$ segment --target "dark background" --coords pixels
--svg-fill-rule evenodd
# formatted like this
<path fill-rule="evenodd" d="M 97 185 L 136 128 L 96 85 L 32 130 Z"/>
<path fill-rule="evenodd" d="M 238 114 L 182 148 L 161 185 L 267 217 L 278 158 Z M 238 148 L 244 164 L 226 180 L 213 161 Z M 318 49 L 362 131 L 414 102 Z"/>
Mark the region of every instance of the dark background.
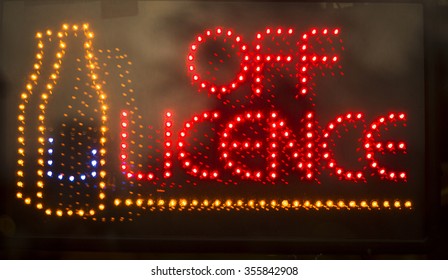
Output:
<path fill-rule="evenodd" d="M 3 216 L 0 225 L 1 233 L 7 237 L 3 239 L 3 253 L 5 258 L 412 258 L 421 259 L 446 258 L 447 241 L 444 237 L 447 231 L 446 224 L 442 222 L 446 216 L 447 207 L 446 188 L 446 173 L 448 157 L 447 148 L 441 144 L 447 142 L 446 124 L 448 119 L 444 109 L 448 101 L 447 67 L 448 59 L 445 50 L 448 45 L 448 39 L 445 33 L 448 26 L 447 14 L 448 10 L 448 4 L 440 1 L 433 3 L 432 7 L 425 16 L 426 31 L 425 35 L 429 37 L 427 61 L 429 69 L 425 78 L 430 85 L 429 90 L 436 92 L 442 102 L 431 100 L 428 105 L 428 112 L 430 119 L 434 117 L 437 121 L 436 125 L 428 126 L 434 132 L 428 131 L 430 135 L 437 135 L 434 139 L 429 136 L 430 150 L 440 148 L 441 163 L 434 164 L 428 161 L 426 168 L 436 181 L 442 181 L 441 191 L 433 194 L 429 192 L 433 204 L 429 205 L 428 231 L 430 239 L 416 244 L 403 243 L 396 240 L 377 243 L 354 239 L 347 243 L 340 240 L 328 238 L 327 242 L 319 243 L 302 243 L 298 246 L 290 246 L 289 241 L 271 243 L 263 241 L 241 242 L 236 241 L 228 243 L 215 240 L 203 240 L 199 242 L 195 240 L 180 240 L 175 238 L 157 246 L 141 245 L 147 241 L 114 240 L 114 236 L 107 237 L 100 241 L 94 241 L 84 240 L 80 243 L 56 235 L 34 240 L 29 243 L 8 238 L 14 224 Z M 102 1 L 102 13 L 105 18 L 109 18 L 134 15 L 137 11 L 131 0 L 125 5 L 112 1 Z M 5 184 L 10 184 L 11 177 L 2 172 Z M 52 1 L 32 1 L 31 5 L 48 4 Z M 7 194 L 2 194 L 2 206 L 8 205 Z M 2 81 L 2 93 L 7 91 L 7 83 Z M 10 118 L 5 113 L 4 109 L 2 119 L 6 121 Z M 79 250 L 79 244 L 89 250 Z M 363 220 L 362 216 L 353 219 Z M 432 115 L 437 113 L 440 109 L 440 115 Z M 25 213 L 32 217 L 33 213 Z M 327 217 L 330 222 L 332 217 Z M 3 93 L 1 98 L 5 99 Z M 5 187 L 2 191 L 9 189 Z"/>

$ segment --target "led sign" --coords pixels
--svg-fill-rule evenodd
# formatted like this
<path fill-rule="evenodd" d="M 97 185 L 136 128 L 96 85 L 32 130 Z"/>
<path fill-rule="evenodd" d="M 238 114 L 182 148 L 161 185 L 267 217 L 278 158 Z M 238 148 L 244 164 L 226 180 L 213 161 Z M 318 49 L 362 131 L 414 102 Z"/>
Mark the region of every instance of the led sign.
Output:
<path fill-rule="evenodd" d="M 408 155 L 407 131 L 413 127 L 405 108 L 386 108 L 374 114 L 343 108 L 327 122 L 323 122 L 315 99 L 320 93 L 316 89 L 319 81 L 344 75 L 341 67 L 346 51 L 342 43 L 344 29 L 321 27 L 303 31 L 292 28 L 267 28 L 253 35 L 253 40 L 243 38 L 236 29 L 221 27 L 207 29 L 192 39 L 193 43 L 185 46 L 185 60 L 177 63 L 186 65 L 185 73 L 192 81 L 185 84 L 215 103 L 215 108 L 193 112 L 185 119 L 176 118 L 176 110 L 167 108 L 162 110 L 160 130 L 155 123 L 146 123 L 141 112 L 155 105 L 138 103 L 130 75 L 132 60 L 120 49 L 95 49 L 95 36 L 89 24 L 71 25 L 65 23 L 59 31 L 49 30 L 35 34 L 37 47 L 31 73 L 20 96 L 17 132 L 17 198 L 49 215 L 80 217 L 104 220 L 129 219 L 146 211 L 167 210 L 201 211 L 320 210 L 347 210 L 414 209 L 412 197 L 371 195 L 366 191 L 363 198 L 340 195 L 330 184 L 350 183 L 349 188 L 362 189 L 371 181 L 382 181 L 405 188 L 412 175 L 404 162 L 413 155 L 411 150 Z M 359 156 L 357 169 L 344 163 L 347 159 L 336 152 L 348 136 L 357 140 L 354 157 Z M 278 104 L 285 94 L 302 105 L 286 113 Z M 331 188 L 334 193 L 329 195 L 307 195 L 310 189 Z M 58 125 L 52 119 L 60 106 L 66 106 Z M 111 104 L 111 96 L 121 92 L 122 102 Z M 107 79 L 114 79 L 120 88 L 110 88 Z M 286 79 L 291 84 L 283 88 Z"/>

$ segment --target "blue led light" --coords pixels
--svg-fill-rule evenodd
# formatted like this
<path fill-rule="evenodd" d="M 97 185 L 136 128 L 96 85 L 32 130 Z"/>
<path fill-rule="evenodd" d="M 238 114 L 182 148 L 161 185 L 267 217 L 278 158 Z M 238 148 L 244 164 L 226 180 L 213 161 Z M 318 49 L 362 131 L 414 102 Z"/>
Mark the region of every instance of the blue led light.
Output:
<path fill-rule="evenodd" d="M 53 175 L 57 175 L 57 178 L 62 181 L 67 179 L 71 182 L 75 182 L 77 180 L 85 181 L 87 178 L 91 177 L 95 178 L 97 176 L 97 172 L 95 171 L 78 174 L 71 174 L 73 175 L 56 172 L 53 170 L 47 170 L 46 174 L 47 174 L 48 177 L 53 177 Z M 92 149 L 90 153 L 91 153 L 91 161 L 90 161 L 92 168 L 89 168 L 95 170 L 98 165 L 98 160 L 97 158 L 98 154 L 98 150 L 96 149 Z M 48 159 L 47 161 L 47 165 L 52 167 L 54 163 L 55 163 L 53 159 Z M 54 152 L 53 148 L 50 148 L 47 150 L 49 155 L 52 155 Z M 48 138 L 48 142 L 52 145 L 54 144 L 54 138 Z"/>

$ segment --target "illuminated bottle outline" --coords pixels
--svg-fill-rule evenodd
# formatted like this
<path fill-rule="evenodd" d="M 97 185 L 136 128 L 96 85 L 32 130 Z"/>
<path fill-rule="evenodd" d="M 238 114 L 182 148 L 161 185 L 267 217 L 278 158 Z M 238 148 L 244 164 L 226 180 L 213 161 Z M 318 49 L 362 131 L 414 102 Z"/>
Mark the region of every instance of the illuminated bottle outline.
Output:
<path fill-rule="evenodd" d="M 37 190 L 34 197 L 25 197 L 25 204 L 33 203 L 37 209 L 44 210 L 47 215 L 55 214 L 59 216 L 66 215 L 94 216 L 98 210 L 103 210 L 105 205 L 100 202 L 106 197 L 104 193 L 106 172 L 104 168 L 106 162 L 104 157 L 106 152 L 104 148 L 107 116 L 107 106 L 104 102 L 106 96 L 101 90 L 101 84 L 95 69 L 92 41 L 94 34 L 89 29 L 88 24 L 76 25 L 64 24 L 60 30 L 55 32 L 48 30 L 44 33 L 39 32 L 36 34 L 39 52 L 36 57 L 39 61 L 33 65 L 34 71 L 30 76 L 32 83 L 27 84 L 28 93 L 22 93 L 21 98 L 24 102 L 19 105 L 19 122 L 27 113 L 27 108 L 33 105 L 31 98 L 33 87 L 38 91 L 37 112 L 38 128 L 37 147 L 35 151 L 28 151 L 29 154 L 36 153 L 38 167 L 35 178 L 30 175 L 23 181 L 19 179 L 17 185 L 19 189 L 17 193 L 17 197 L 23 197 L 21 190 L 26 187 L 24 183 L 35 184 Z M 57 143 L 59 136 L 64 137 L 63 133 L 54 135 L 59 131 L 54 131 L 48 117 L 53 111 L 49 110 L 52 99 L 60 96 L 58 85 L 61 76 L 67 68 L 64 63 L 68 56 L 72 56 L 77 47 L 82 55 L 77 61 L 82 64 L 80 72 L 85 72 L 90 82 L 91 92 L 97 96 L 101 127 L 98 131 L 99 136 L 97 149 L 98 153 L 98 172 L 97 191 L 88 195 L 79 202 L 60 198 L 54 199 L 57 194 L 50 194 L 55 188 L 48 179 L 48 172 L 47 168 L 49 161 L 55 168 L 53 172 L 57 172 L 56 164 L 66 164 L 60 163 L 57 158 L 49 157 L 48 151 L 52 151 L 47 140 L 53 139 L 52 146 L 63 145 L 65 143 Z M 19 158 L 18 162 L 19 166 L 18 175 L 23 177 L 25 169 L 19 170 L 24 166 L 25 156 L 24 149 L 18 149 Z M 19 143 L 24 143 L 24 139 L 29 139 L 25 133 L 26 125 L 19 123 L 18 131 L 24 136 L 19 136 Z M 55 54 L 47 56 L 48 61 L 43 61 L 44 51 L 54 46 Z M 77 126 L 83 126 L 82 121 L 74 117 L 73 122 Z M 71 43 L 77 39 L 82 40 L 79 46 Z M 47 80 L 39 75 L 49 72 Z M 60 186 L 72 188 L 66 181 Z M 69 117 L 67 113 L 63 118 L 66 122 Z M 63 121 L 61 127 L 68 126 Z M 71 97 L 76 100 L 76 94 Z M 83 189 L 78 194 L 82 196 Z M 63 191 L 59 196 L 65 196 Z M 87 197 L 88 202 L 83 204 Z M 78 112 L 82 116 L 82 110 Z"/>

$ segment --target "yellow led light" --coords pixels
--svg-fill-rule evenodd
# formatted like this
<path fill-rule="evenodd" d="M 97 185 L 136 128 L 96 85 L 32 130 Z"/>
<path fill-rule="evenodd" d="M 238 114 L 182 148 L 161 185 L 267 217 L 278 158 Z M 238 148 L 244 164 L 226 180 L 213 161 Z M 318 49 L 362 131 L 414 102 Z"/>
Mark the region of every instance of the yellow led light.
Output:
<path fill-rule="evenodd" d="M 295 207 L 299 207 L 300 204 L 298 200 L 294 200 L 293 202 L 293 206 Z"/>
<path fill-rule="evenodd" d="M 372 201 L 372 207 L 374 208 L 378 208 L 379 206 L 378 202 L 376 201 Z"/>
<path fill-rule="evenodd" d="M 42 176 L 41 177 L 43 176 L 43 171 L 42 170 L 38 170 L 37 172 L 38 176 Z"/>
<path fill-rule="evenodd" d="M 39 126 L 38 129 L 40 132 L 44 132 L 45 131 L 45 127 L 43 126 Z"/>
<path fill-rule="evenodd" d="M 50 36 L 52 35 L 52 31 L 51 30 L 47 30 L 46 33 L 49 37 Z"/>
<path fill-rule="evenodd" d="M 45 119 L 45 116 L 43 115 L 39 115 L 38 118 L 41 122 L 42 121 Z"/>
<path fill-rule="evenodd" d="M 57 35 L 58 38 L 62 38 L 63 37 L 63 33 L 62 32 L 58 32 Z"/>
<path fill-rule="evenodd" d="M 61 217 L 63 214 L 62 210 L 57 210 L 56 213 L 57 216 Z"/>
<path fill-rule="evenodd" d="M 105 137 L 101 137 L 100 140 L 101 144 L 104 144 L 106 142 L 106 138 Z"/>
<path fill-rule="evenodd" d="M 95 211 L 93 209 L 89 211 L 89 213 L 91 216 L 95 215 Z"/>
<path fill-rule="evenodd" d="M 46 86 L 48 90 L 50 90 L 54 87 L 53 86 L 52 84 L 47 84 L 47 86 Z"/>
<path fill-rule="evenodd" d="M 24 127 L 23 126 L 19 126 L 18 129 L 21 133 L 22 132 L 24 131 Z"/>
<path fill-rule="evenodd" d="M 68 30 L 69 29 L 69 25 L 67 24 L 63 24 L 62 27 L 64 30 Z"/>
<path fill-rule="evenodd" d="M 136 203 L 138 207 L 139 206 L 142 206 L 143 202 L 143 200 L 141 199 L 137 199 Z"/>
<path fill-rule="evenodd" d="M 42 49 L 44 46 L 42 42 L 39 42 L 38 44 L 38 48 Z"/>
<path fill-rule="evenodd" d="M 411 201 L 406 201 L 405 204 L 406 209 L 407 208 L 411 208 L 412 206 L 412 205 Z"/>
<path fill-rule="evenodd" d="M 48 209 L 44 212 L 48 215 L 51 215 L 52 212 L 51 209 Z"/>
<path fill-rule="evenodd" d="M 42 33 L 41 32 L 37 32 L 36 34 L 36 38 L 42 38 Z"/>
<path fill-rule="evenodd" d="M 209 205 L 209 201 L 208 200 L 204 200 L 203 203 L 204 206 L 208 206 Z"/>
<path fill-rule="evenodd" d="M 101 156 L 102 155 L 106 154 L 106 150 L 105 149 L 101 149 L 100 152 Z"/>
<path fill-rule="evenodd" d="M 101 178 L 104 178 L 106 176 L 106 172 L 105 171 L 101 171 L 100 174 Z"/>
<path fill-rule="evenodd" d="M 107 130 L 108 129 L 104 126 L 102 126 L 101 129 L 102 132 L 106 132 Z"/>
<path fill-rule="evenodd" d="M 158 206 L 163 206 L 165 203 L 165 201 L 161 199 L 159 200 L 158 201 Z"/>
<path fill-rule="evenodd" d="M 106 185 L 105 182 L 100 182 L 99 185 L 101 189 L 104 189 Z"/>
<path fill-rule="evenodd" d="M 42 54 L 38 53 L 37 55 L 36 53 L 36 58 L 38 59 L 42 59 Z M 36 75 L 32 75 L 31 78 L 32 80 L 36 80 L 37 78 L 37 76 Z"/>
<path fill-rule="evenodd" d="M 115 199 L 114 202 L 115 206 L 116 206 L 120 205 L 121 201 L 120 199 Z"/>
<path fill-rule="evenodd" d="M 349 203 L 349 207 L 353 207 L 352 208 L 356 207 L 356 202 L 354 201 L 350 201 Z"/>
<path fill-rule="evenodd" d="M 72 210 L 68 210 L 67 213 L 67 215 L 72 216 L 73 215 L 73 211 Z"/>
<path fill-rule="evenodd" d="M 367 207 L 368 205 L 366 201 L 361 201 L 360 205 L 362 206 L 360 207 Z"/>
<path fill-rule="evenodd" d="M 402 206 L 401 205 L 400 201 L 395 201 L 394 203 L 394 207 L 398 208 Z"/>
<path fill-rule="evenodd" d="M 328 200 L 326 203 L 327 207 L 333 207 L 334 205 L 332 200 Z"/>
<path fill-rule="evenodd" d="M 40 69 L 40 65 L 36 63 L 36 65 L 35 63 L 33 67 L 35 67 L 33 68 L 37 70 Z"/>
<path fill-rule="evenodd" d="M 390 206 L 390 205 L 389 201 L 384 201 L 383 204 L 384 207 L 389 208 Z"/>
<path fill-rule="evenodd" d="M 315 206 L 319 208 L 322 207 L 322 203 L 319 199 L 318 201 L 316 201 L 315 205 L 317 205 Z"/>
<path fill-rule="evenodd" d="M 305 201 L 303 205 L 305 206 L 303 207 L 308 207 L 306 208 L 310 207 L 310 203 L 311 205 L 310 201 L 306 200 L 308 201 Z"/>
<path fill-rule="evenodd" d="M 274 207 L 278 206 L 277 205 L 277 201 L 276 200 L 272 200 L 271 202 L 271 206 Z"/>
<path fill-rule="evenodd" d="M 188 204 L 187 200 L 185 199 L 181 199 L 180 201 L 180 205 L 183 207 L 187 206 Z"/>
<path fill-rule="evenodd" d="M 45 105 L 44 104 L 40 104 L 39 107 L 42 111 L 43 110 L 45 109 Z"/>
<path fill-rule="evenodd" d="M 89 43 L 85 43 L 84 46 L 86 48 L 90 48 L 91 45 Z"/>
<path fill-rule="evenodd" d="M 29 91 L 30 90 L 34 87 L 30 84 L 27 84 L 26 87 Z"/>
<path fill-rule="evenodd" d="M 218 207 L 221 205 L 221 201 L 219 200 L 215 200 L 214 204 L 217 208 Z"/>
<path fill-rule="evenodd" d="M 33 74 L 29 77 L 31 77 L 31 80 L 34 80 L 32 81 L 37 80 L 37 75 Z M 41 56 L 41 55 L 40 54 L 40 56 Z"/>
<path fill-rule="evenodd" d="M 100 204 L 98 208 L 102 211 L 105 209 L 105 205 L 104 204 Z"/>
<path fill-rule="evenodd" d="M 37 209 L 42 209 L 43 207 L 44 206 L 40 203 L 39 203 L 36 205 Z"/>
<path fill-rule="evenodd" d="M 24 155 L 24 149 L 20 148 L 19 147 L 18 152 L 19 154 Z M 19 174 L 19 176 L 20 176 L 20 175 Z"/>
<path fill-rule="evenodd" d="M 85 23 L 83 25 L 83 29 L 85 30 L 89 28 L 89 24 Z"/>
<path fill-rule="evenodd" d="M 237 202 L 237 206 L 241 207 L 243 205 L 243 201 L 242 200 L 238 200 Z"/>
<path fill-rule="evenodd" d="M 25 117 L 23 115 L 19 115 L 18 118 L 19 121 L 21 121 L 25 120 Z"/>
<path fill-rule="evenodd" d="M 36 183 L 39 188 L 43 188 L 44 185 L 42 181 L 37 181 L 37 183 Z"/>
<path fill-rule="evenodd" d="M 86 35 L 90 38 L 93 38 L 94 37 L 94 33 L 92 32 L 90 32 Z"/>
<path fill-rule="evenodd" d="M 43 137 L 39 137 L 38 140 L 38 142 L 43 143 L 45 142 L 45 139 Z"/>
<path fill-rule="evenodd" d="M 19 181 L 17 183 L 17 187 L 23 188 L 22 187 L 24 186 L 23 182 Z"/>
<path fill-rule="evenodd" d="M 26 204 L 31 204 L 31 198 L 26 198 L 25 201 Z"/>
<path fill-rule="evenodd" d="M 199 202 L 197 200 L 193 200 L 192 203 L 193 206 L 197 206 Z"/>
<path fill-rule="evenodd" d="M 83 216 L 84 215 L 84 211 L 83 210 L 79 210 L 78 213 L 79 216 Z"/>
<path fill-rule="evenodd" d="M 264 200 L 261 200 L 259 203 L 260 206 L 263 207 L 267 204 L 266 203 Z"/>
<path fill-rule="evenodd" d="M 21 99 L 27 99 L 28 97 L 29 96 L 25 93 L 22 93 L 21 95 Z M 23 110 L 23 109 L 22 108 L 22 110 Z"/>
<path fill-rule="evenodd" d="M 20 110 L 24 110 L 25 109 L 25 105 L 24 104 L 20 104 L 19 107 Z"/>
<path fill-rule="evenodd" d="M 19 143 L 23 143 L 24 142 L 24 138 L 23 137 L 19 137 L 18 140 Z"/>
<path fill-rule="evenodd" d="M 100 165 L 103 166 L 104 166 L 106 161 L 103 159 L 100 160 Z"/>
<path fill-rule="evenodd" d="M 19 177 L 23 177 L 23 171 L 19 170 L 17 173 L 17 174 Z"/>
<path fill-rule="evenodd" d="M 60 68 L 60 64 L 58 63 L 54 63 L 53 66 L 54 69 L 59 69 Z"/>
<path fill-rule="evenodd" d="M 79 29 L 78 25 L 73 25 L 72 28 L 75 32 L 76 31 Z"/>
<path fill-rule="evenodd" d="M 43 196 L 42 192 L 37 192 L 36 195 L 38 198 L 42 198 Z"/>
<path fill-rule="evenodd" d="M 172 198 L 169 202 L 169 207 L 175 207 L 177 205 L 177 201 L 173 199 Z"/>
<path fill-rule="evenodd" d="M 100 193 L 99 196 L 100 199 L 102 200 L 106 197 L 104 193 Z"/>
<path fill-rule="evenodd" d="M 149 199 L 147 203 L 149 205 L 147 206 L 151 206 L 154 205 L 154 201 L 151 199 Z"/>
<path fill-rule="evenodd" d="M 132 205 L 132 200 L 130 199 L 126 199 L 125 202 L 126 206 L 128 206 Z"/>
<path fill-rule="evenodd" d="M 23 196 L 23 194 L 19 192 L 16 194 L 17 199 L 18 197 L 20 200 Z"/>
<path fill-rule="evenodd" d="M 344 207 L 345 205 L 344 201 L 340 200 L 339 202 L 338 200 L 338 206 L 340 207 Z"/>

